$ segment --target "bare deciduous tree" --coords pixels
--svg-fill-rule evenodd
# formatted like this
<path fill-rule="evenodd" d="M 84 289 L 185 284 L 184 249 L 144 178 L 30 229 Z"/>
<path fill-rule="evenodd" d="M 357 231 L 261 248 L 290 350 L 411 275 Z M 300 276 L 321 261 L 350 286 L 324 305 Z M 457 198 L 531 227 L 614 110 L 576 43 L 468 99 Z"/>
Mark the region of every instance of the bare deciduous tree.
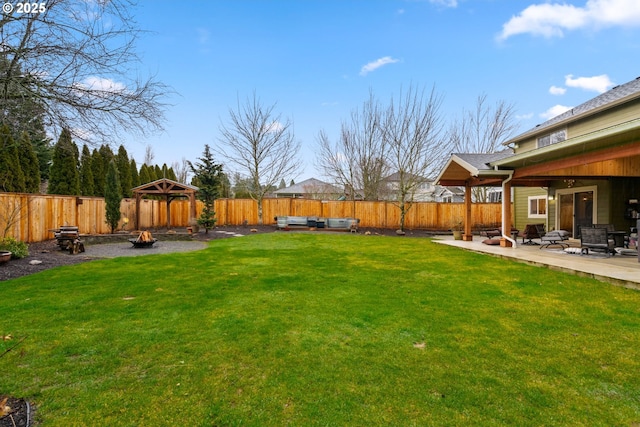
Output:
<path fill-rule="evenodd" d="M 145 154 L 143 162 L 143 164 L 145 164 L 148 166 L 153 166 L 154 164 L 155 155 L 153 151 L 153 147 L 151 145 L 147 145 L 145 148 Z"/>
<path fill-rule="evenodd" d="M 515 106 L 503 100 L 498 101 L 493 107 L 487 104 L 487 94 L 481 94 L 476 101 L 475 110 L 463 110 L 461 119 L 454 120 L 450 125 L 448 132 L 447 139 L 454 151 L 461 153 L 492 153 L 504 150 L 502 143 L 514 135 L 518 128 L 518 123 L 515 116 Z M 488 192 L 486 187 L 473 187 L 473 197 L 476 202 L 488 202 Z"/>
<path fill-rule="evenodd" d="M 4 13 L 0 21 L 0 55 L 3 65 L 0 69 L 0 112 L 5 116 L 12 110 L 19 110 L 24 100 L 30 100 L 42 115 L 45 127 L 55 134 L 64 128 L 71 130 L 75 138 L 87 141 L 116 141 L 121 132 L 140 134 L 162 129 L 164 104 L 160 101 L 169 88 L 151 78 L 140 80 L 130 77 L 137 74 L 136 66 L 139 61 L 135 51 L 135 42 L 140 33 L 130 13 L 133 2 L 128 0 L 92 1 L 78 0 L 48 0 L 31 6 L 41 8 L 35 13 Z"/>
<path fill-rule="evenodd" d="M 430 178 L 434 176 L 443 164 L 447 148 L 441 139 L 442 127 L 442 122 L 439 111 L 443 99 L 435 93 L 435 86 L 426 98 L 424 90 L 410 86 L 406 92 L 401 91 L 396 102 L 392 99 L 387 109 L 382 126 L 383 136 L 390 152 L 388 158 L 391 169 L 397 172 L 397 188 L 393 189 L 396 196 L 395 204 L 400 210 L 400 230 L 404 230 L 405 219 L 408 211 L 412 207 L 416 190 Z"/>
<path fill-rule="evenodd" d="M 241 105 L 239 99 L 236 109 L 229 109 L 229 123 L 220 127 L 221 136 L 220 140 L 221 145 L 217 150 L 220 155 L 235 167 L 231 168 L 249 178 L 251 184 L 248 190 L 251 198 L 257 201 L 258 207 L 258 223 L 263 224 L 262 202 L 267 193 L 278 184 L 281 179 L 295 175 L 300 167 L 299 153 L 300 143 L 295 141 L 292 122 L 275 112 L 276 103 L 270 106 L 263 105 L 255 93 Z"/>
<path fill-rule="evenodd" d="M 183 157 L 180 162 L 176 161 L 172 162 L 171 167 L 174 171 L 178 182 L 188 184 L 188 180 L 190 171 L 189 161 Z"/>
<path fill-rule="evenodd" d="M 317 139 L 319 143 L 318 165 L 325 175 L 338 184 L 343 186 L 353 200 L 357 197 L 357 192 L 361 192 L 364 200 L 379 200 L 384 175 L 388 172 L 386 159 L 387 151 L 381 129 L 381 110 L 378 102 L 371 92 L 369 97 L 360 110 L 356 109 L 351 112 L 350 122 L 342 122 L 340 136 L 336 143 L 332 144 L 324 131 L 320 132 Z"/>

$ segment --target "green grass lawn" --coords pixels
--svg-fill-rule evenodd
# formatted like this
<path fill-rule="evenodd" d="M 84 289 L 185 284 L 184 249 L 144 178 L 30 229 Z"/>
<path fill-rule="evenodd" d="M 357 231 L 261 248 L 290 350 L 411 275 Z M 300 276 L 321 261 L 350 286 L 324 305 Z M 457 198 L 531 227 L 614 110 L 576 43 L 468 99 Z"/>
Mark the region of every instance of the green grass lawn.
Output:
<path fill-rule="evenodd" d="M 191 253 L 112 259 L 76 265 L 0 283 L 0 332 L 25 341 L 0 359 L 0 394 L 24 397 L 35 404 L 41 426 L 283 426 L 460 425 L 631 426 L 640 424 L 640 293 L 588 279 L 434 244 L 426 239 L 327 233 L 274 233 L 213 241 L 208 249 Z"/>

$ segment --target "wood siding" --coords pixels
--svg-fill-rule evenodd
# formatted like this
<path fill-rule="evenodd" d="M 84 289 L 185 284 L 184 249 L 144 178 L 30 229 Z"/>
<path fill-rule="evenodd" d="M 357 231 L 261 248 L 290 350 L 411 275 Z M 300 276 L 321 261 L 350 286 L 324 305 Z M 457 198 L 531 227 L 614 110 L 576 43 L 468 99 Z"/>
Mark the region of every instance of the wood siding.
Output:
<path fill-rule="evenodd" d="M 525 140 L 519 142 L 519 148 L 514 151 L 517 155 L 537 148 L 537 138 L 565 128 L 567 129 L 567 139 L 571 139 L 627 122 L 638 119 L 640 112 L 640 99 L 635 101 L 588 116 L 571 123 L 565 123 L 543 129 Z"/>
<path fill-rule="evenodd" d="M 105 216 L 105 203 L 103 198 L 5 193 L 0 193 L 0 238 L 7 236 L 28 242 L 36 242 L 53 238 L 52 230 L 64 225 L 77 225 L 81 234 L 106 234 L 110 232 Z M 263 216 L 265 225 L 275 225 L 274 217 L 280 216 L 355 217 L 360 219 L 360 228 L 399 228 L 400 211 L 392 202 L 348 201 L 326 201 L 278 198 L 263 200 Z M 405 225 L 406 229 L 449 230 L 454 220 L 463 218 L 464 204 L 455 203 L 416 202 L 407 213 Z M 219 225 L 256 225 L 258 221 L 257 202 L 246 199 L 218 199 L 215 204 L 216 217 Z M 143 199 L 140 204 L 140 229 L 165 228 L 167 219 L 166 200 Z M 501 205 L 494 203 L 482 203 L 472 205 L 473 229 L 501 223 Z M 179 228 L 189 226 L 189 202 L 185 200 L 174 200 L 171 204 L 171 227 Z M 133 231 L 135 215 L 135 199 L 123 199 L 121 205 L 122 218 L 117 230 Z M 202 210 L 202 203 L 197 201 L 197 216 Z M 125 217 L 129 220 L 125 226 Z"/>

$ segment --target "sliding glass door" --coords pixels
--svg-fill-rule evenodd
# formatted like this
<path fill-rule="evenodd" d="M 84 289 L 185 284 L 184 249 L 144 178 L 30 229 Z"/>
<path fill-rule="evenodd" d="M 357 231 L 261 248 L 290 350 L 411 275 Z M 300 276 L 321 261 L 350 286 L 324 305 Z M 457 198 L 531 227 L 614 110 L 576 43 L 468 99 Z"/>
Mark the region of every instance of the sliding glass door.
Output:
<path fill-rule="evenodd" d="M 572 235 L 572 237 L 579 238 L 581 226 L 589 226 L 596 222 L 596 201 L 597 187 L 585 187 L 581 188 L 556 190 L 556 194 L 558 206 L 556 213 L 556 220 L 557 228 L 569 231 Z"/>

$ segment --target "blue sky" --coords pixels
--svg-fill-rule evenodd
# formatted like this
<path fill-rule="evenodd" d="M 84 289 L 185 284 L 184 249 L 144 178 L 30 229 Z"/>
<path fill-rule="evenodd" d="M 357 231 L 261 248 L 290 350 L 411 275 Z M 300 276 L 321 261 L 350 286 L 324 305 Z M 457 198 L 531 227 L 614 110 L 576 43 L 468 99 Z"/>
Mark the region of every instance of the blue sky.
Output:
<path fill-rule="evenodd" d="M 228 122 L 229 110 L 255 92 L 265 106 L 277 103 L 276 111 L 293 122 L 296 138 L 302 145 L 302 157 L 305 166 L 295 180 L 322 176 L 314 167 L 316 136 L 322 128 L 335 140 L 342 120 L 365 101 L 370 90 L 384 103 L 411 84 L 434 89 L 443 97 L 442 118 L 447 122 L 460 115 L 463 108 L 473 109 L 478 96 L 486 93 L 491 104 L 503 100 L 515 105 L 522 132 L 606 90 L 640 76 L 640 0 L 567 0 L 563 2 L 511 0 L 294 0 L 270 1 L 221 0 L 180 2 L 160 0 L 141 0 L 133 13 L 141 28 L 148 31 L 138 43 L 141 60 L 138 75 L 154 75 L 177 92 L 168 96 L 166 132 L 141 139 L 132 139 L 125 144 L 129 153 L 141 163 L 147 145 L 153 146 L 154 162 L 170 164 L 183 158 L 193 161 L 201 155 L 205 144 L 218 145 L 220 124 Z"/>

